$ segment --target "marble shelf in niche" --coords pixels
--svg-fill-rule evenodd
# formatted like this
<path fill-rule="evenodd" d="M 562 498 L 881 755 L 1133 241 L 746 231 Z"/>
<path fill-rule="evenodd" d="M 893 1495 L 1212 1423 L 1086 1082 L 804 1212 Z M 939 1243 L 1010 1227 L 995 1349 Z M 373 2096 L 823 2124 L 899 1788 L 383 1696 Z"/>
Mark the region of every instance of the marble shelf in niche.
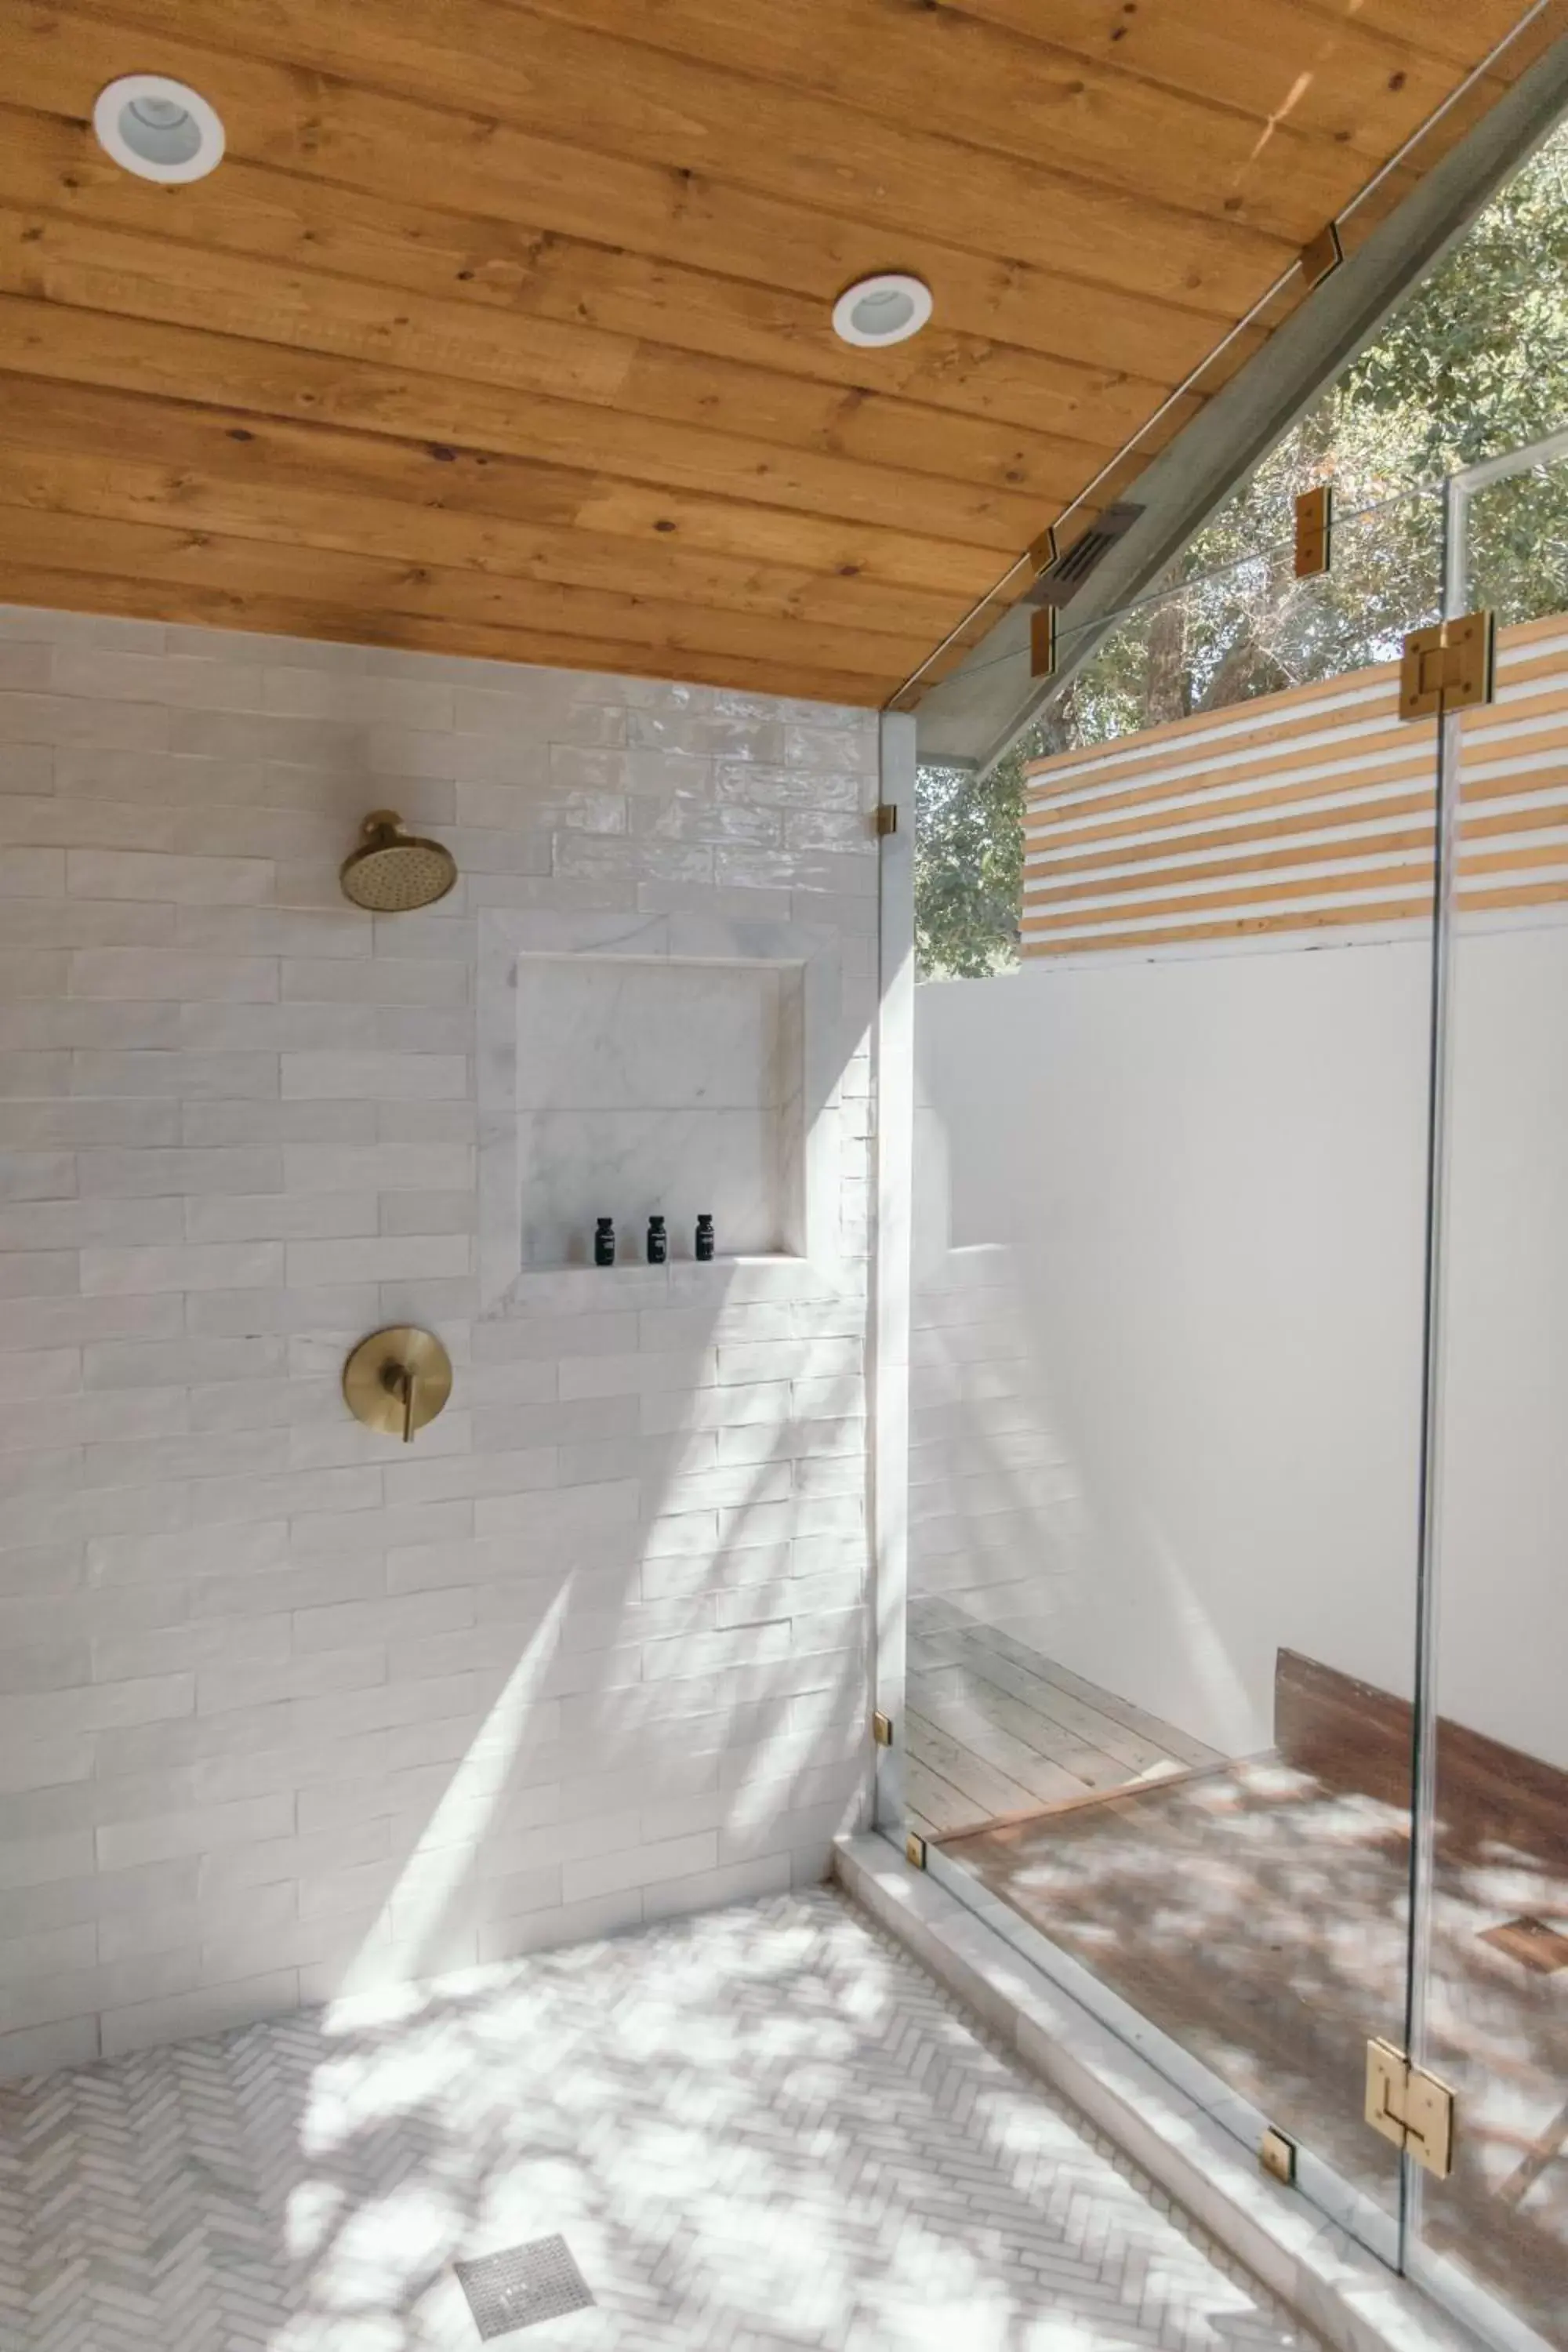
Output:
<path fill-rule="evenodd" d="M 481 1320 L 507 1319 L 534 1313 L 586 1312 L 607 1306 L 732 1305 L 767 1301 L 808 1301 L 839 1297 L 843 1287 L 841 1270 L 786 1253 L 716 1256 L 712 1261 L 677 1260 L 658 1267 L 632 1260 L 605 1269 L 582 1264 L 526 1266 L 501 1301 L 485 1310 Z"/>
<path fill-rule="evenodd" d="M 523 1270 L 527 1276 L 569 1275 L 614 1282 L 632 1276 L 647 1277 L 657 1286 L 668 1286 L 681 1277 L 689 1285 L 712 1279 L 728 1268 L 790 1266 L 806 1263 L 797 1252 L 752 1252 L 749 1253 L 717 1253 L 709 1260 L 673 1255 L 661 1265 L 629 1255 L 619 1255 L 611 1266 L 597 1266 L 585 1257 L 530 1263 Z"/>

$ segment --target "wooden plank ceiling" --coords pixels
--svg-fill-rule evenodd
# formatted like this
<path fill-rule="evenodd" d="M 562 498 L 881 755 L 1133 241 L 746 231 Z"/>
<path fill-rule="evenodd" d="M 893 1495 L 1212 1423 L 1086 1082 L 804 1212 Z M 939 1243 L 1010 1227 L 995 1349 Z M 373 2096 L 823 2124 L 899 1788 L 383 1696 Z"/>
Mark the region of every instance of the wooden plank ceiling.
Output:
<path fill-rule="evenodd" d="M 885 700 L 1520 16 L 1515 0 L 109 0 L 90 6 L 5 0 L 0 26 L 0 595 L 9 600 L 675 677 L 874 704 Z M 228 154 L 209 180 L 164 188 L 120 172 L 88 128 L 97 90 L 130 71 L 167 71 L 200 89 L 225 118 Z M 831 335 L 830 304 L 851 278 L 884 268 L 914 270 L 934 289 L 933 324 L 904 346 L 857 352 Z"/>

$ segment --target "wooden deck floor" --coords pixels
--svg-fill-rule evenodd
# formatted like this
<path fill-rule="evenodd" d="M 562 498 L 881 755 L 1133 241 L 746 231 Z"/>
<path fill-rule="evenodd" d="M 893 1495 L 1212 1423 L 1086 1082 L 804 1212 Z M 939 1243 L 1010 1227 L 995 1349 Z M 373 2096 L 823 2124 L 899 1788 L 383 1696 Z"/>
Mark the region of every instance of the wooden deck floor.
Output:
<path fill-rule="evenodd" d="M 1411 1756 L 1407 1706 L 1282 1652 L 1276 1690 L 1278 1752 L 1230 1760 L 944 1602 L 926 1600 L 911 1609 L 906 1772 L 921 1832 L 1314 2152 L 1392 2210 L 1398 2191 L 1393 2151 L 1363 2125 L 1361 2110 L 1366 2037 L 1402 2038 L 1405 1992 Z M 1436 1861 L 1429 1981 L 1430 2063 L 1458 2090 L 1460 2119 L 1453 2179 L 1426 2184 L 1427 2240 L 1489 2285 L 1552 2346 L 1568 2350 L 1568 1779 L 1445 1722 L 1439 1727 Z"/>
<path fill-rule="evenodd" d="M 1142 1785 L 1224 1761 L 1217 1751 L 1056 1664 L 1005 1632 L 981 1624 L 942 1599 L 910 1601 L 908 1685 L 905 1710 L 906 1789 L 911 1826 L 929 1838 L 940 1838 L 1131 1786 Z"/>

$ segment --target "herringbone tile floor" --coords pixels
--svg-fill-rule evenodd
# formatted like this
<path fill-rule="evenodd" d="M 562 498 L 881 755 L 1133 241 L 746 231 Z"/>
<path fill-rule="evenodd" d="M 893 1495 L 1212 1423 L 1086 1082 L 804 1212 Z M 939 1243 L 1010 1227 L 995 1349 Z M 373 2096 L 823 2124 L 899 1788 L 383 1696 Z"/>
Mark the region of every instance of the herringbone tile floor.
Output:
<path fill-rule="evenodd" d="M 540 2352 L 1119 2352 L 1306 2345 L 1258 2290 L 1178 2225 L 1159 2196 L 981 2038 L 921 1970 L 826 1889 L 532 1959 L 377 2008 L 308 2013 L 0 2091 L 0 2340 L 6 2352 L 471 2352 L 479 2341 L 450 2270 L 454 2260 L 563 2232 L 597 2300 L 596 2307 L 501 2339 Z"/>

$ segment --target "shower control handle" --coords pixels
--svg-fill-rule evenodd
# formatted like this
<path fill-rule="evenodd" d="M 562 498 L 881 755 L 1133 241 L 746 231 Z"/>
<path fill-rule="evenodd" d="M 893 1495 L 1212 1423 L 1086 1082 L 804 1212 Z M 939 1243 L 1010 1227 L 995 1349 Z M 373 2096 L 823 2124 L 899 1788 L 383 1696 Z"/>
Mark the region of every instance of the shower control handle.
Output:
<path fill-rule="evenodd" d="M 403 1443 L 411 1443 L 415 1433 L 415 1416 L 417 1384 L 417 1373 L 413 1366 L 406 1364 L 389 1364 L 383 1372 L 383 1380 L 388 1390 L 401 1400 L 403 1409 L 402 1433 Z"/>
<path fill-rule="evenodd" d="M 355 1347 L 344 1366 L 342 1390 L 349 1409 L 367 1428 L 408 1443 L 443 1410 L 450 1395 L 453 1375 L 450 1357 L 439 1339 L 431 1332 L 406 1325 L 375 1331 Z"/>

